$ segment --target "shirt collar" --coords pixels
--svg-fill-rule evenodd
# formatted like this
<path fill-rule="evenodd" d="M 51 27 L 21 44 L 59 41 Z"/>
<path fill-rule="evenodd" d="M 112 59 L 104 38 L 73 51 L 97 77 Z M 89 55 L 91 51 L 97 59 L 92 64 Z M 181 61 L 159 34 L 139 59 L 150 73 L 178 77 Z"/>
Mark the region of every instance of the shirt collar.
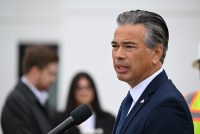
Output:
<path fill-rule="evenodd" d="M 133 88 L 130 88 L 130 93 L 133 99 L 133 102 L 136 103 L 139 98 L 149 84 L 155 77 L 163 71 L 163 68 L 161 68 L 153 74 L 152 75 L 141 82 Z"/>
<path fill-rule="evenodd" d="M 21 81 L 29 87 L 30 91 L 32 91 L 34 95 L 35 95 L 37 99 L 40 103 L 40 104 L 44 106 L 45 105 L 48 98 L 48 93 L 45 91 L 41 91 L 34 86 L 24 75 L 21 79 Z"/>

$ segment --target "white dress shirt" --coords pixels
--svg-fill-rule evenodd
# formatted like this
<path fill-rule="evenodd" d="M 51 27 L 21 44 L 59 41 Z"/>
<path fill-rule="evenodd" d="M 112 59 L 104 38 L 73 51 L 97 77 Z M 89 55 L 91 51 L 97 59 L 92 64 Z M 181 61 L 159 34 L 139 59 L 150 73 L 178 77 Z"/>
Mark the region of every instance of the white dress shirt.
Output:
<path fill-rule="evenodd" d="M 153 74 L 152 75 L 141 82 L 133 88 L 130 88 L 130 92 L 131 96 L 133 99 L 132 105 L 131 106 L 127 115 L 128 115 L 131 110 L 142 94 L 151 81 L 159 74 L 163 71 L 163 68 L 161 68 Z"/>
<path fill-rule="evenodd" d="M 45 105 L 48 98 L 48 93 L 46 91 L 42 91 L 38 89 L 33 85 L 31 83 L 24 75 L 21 79 L 22 82 L 28 86 L 31 91 L 32 93 L 33 91 L 33 93 L 36 97 L 38 101 L 39 101 L 42 106 L 44 106 Z"/>
<path fill-rule="evenodd" d="M 96 116 L 93 112 L 92 116 L 89 117 L 85 122 L 81 123 L 78 127 L 80 129 L 81 133 L 82 134 L 94 134 L 95 130 L 95 124 Z"/>

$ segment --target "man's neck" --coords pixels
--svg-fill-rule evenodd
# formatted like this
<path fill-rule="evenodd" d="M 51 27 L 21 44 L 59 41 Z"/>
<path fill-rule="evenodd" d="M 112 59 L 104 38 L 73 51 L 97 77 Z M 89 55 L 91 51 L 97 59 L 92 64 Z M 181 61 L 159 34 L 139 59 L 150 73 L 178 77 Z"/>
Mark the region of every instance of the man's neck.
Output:
<path fill-rule="evenodd" d="M 151 66 L 153 67 L 148 69 L 150 70 L 147 70 L 143 76 L 137 81 L 132 81 L 128 83 L 132 88 L 133 88 L 141 82 L 146 79 L 152 75 L 160 69 L 162 68 L 162 63 L 160 62 L 154 66 Z"/>

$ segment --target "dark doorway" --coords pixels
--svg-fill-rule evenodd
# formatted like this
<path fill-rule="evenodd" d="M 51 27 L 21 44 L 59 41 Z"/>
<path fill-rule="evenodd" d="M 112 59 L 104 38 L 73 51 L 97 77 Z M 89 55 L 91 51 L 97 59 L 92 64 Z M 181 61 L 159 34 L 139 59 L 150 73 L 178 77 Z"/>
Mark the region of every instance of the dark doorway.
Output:
<path fill-rule="evenodd" d="M 24 43 L 20 43 L 18 47 L 18 79 L 20 79 L 23 74 L 22 69 L 22 62 L 25 52 L 26 48 L 37 45 L 43 45 L 47 46 L 57 53 L 59 56 L 59 48 L 57 43 L 40 43 L 26 42 L 22 42 Z M 57 87 L 58 79 L 56 79 L 54 83 L 50 88 L 48 91 L 49 93 L 49 101 L 50 105 L 56 108 L 57 100 Z"/>

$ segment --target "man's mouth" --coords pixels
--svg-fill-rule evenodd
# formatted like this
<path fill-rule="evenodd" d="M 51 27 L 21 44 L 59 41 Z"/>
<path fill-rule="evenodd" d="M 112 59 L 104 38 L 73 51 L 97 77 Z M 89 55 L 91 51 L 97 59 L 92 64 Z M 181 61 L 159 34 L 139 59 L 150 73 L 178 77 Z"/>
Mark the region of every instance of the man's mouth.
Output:
<path fill-rule="evenodd" d="M 124 65 L 116 64 L 115 67 L 116 72 L 122 74 L 122 73 L 126 73 L 128 70 L 128 66 Z"/>

